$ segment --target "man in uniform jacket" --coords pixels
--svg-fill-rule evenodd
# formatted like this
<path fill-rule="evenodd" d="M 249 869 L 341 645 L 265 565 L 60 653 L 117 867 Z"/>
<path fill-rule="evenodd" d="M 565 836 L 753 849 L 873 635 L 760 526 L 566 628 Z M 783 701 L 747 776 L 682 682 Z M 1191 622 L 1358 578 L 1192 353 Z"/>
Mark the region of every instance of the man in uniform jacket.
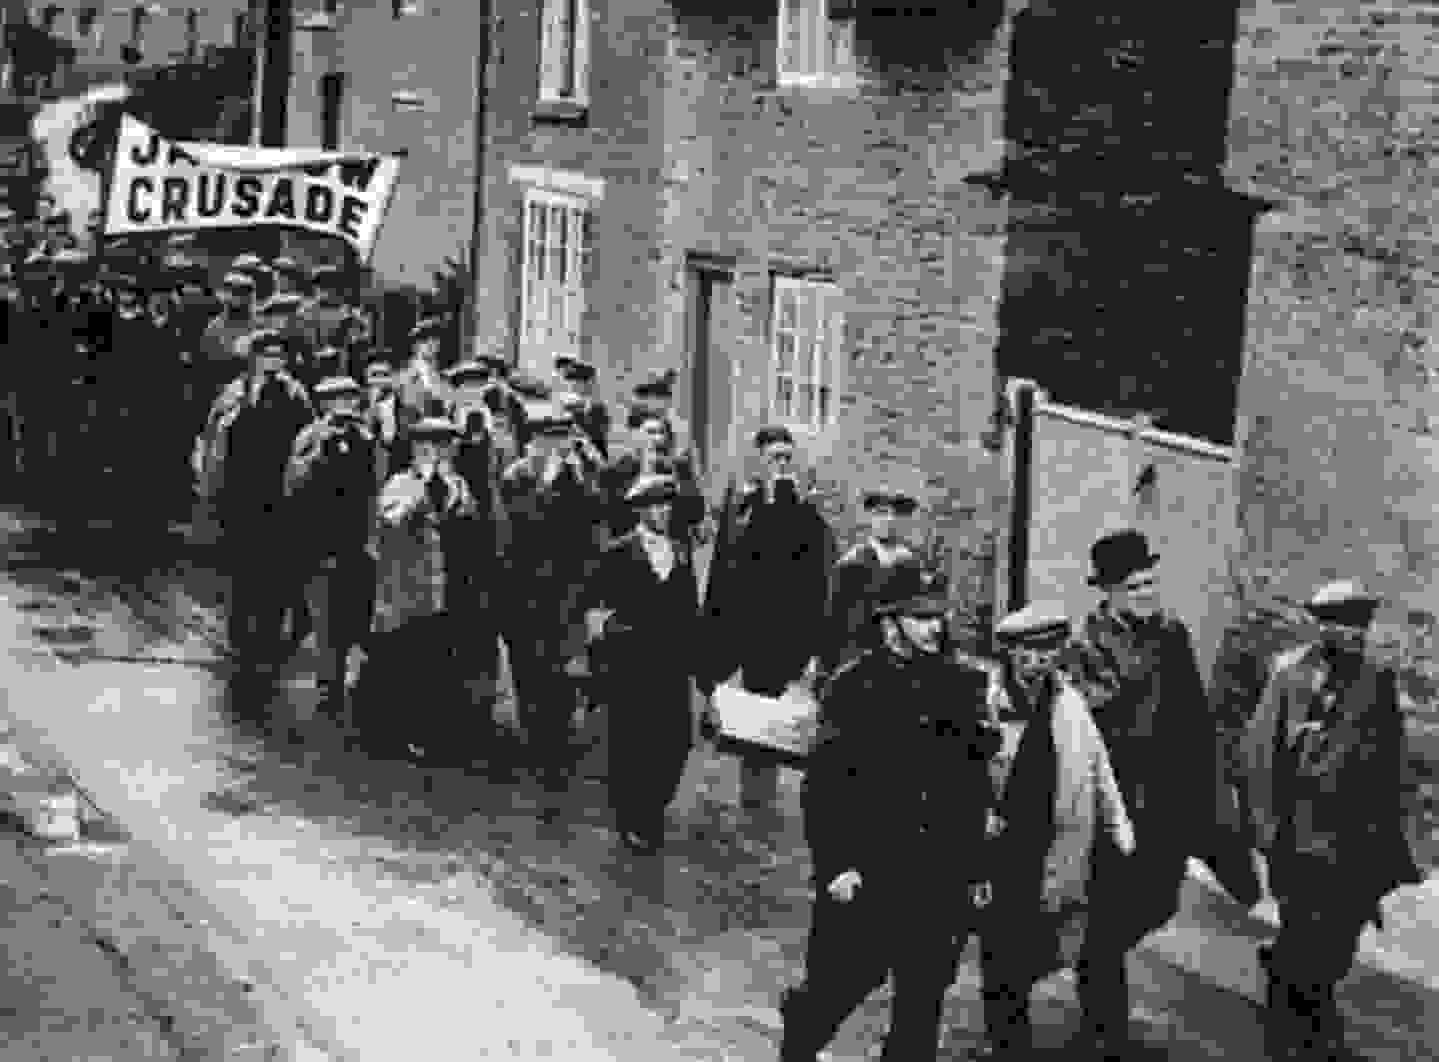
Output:
<path fill-rule="evenodd" d="M 821 698 L 821 736 L 807 763 L 802 795 L 805 834 L 811 851 L 816 897 L 809 934 L 804 985 L 784 994 L 781 1062 L 814 1062 L 852 1010 L 892 974 L 894 988 L 891 1023 L 881 1058 L 898 1062 L 934 1062 L 944 1001 L 974 922 L 972 887 L 987 876 L 982 860 L 991 792 L 985 763 L 995 747 L 981 726 L 988 675 L 955 661 L 949 651 L 946 615 L 954 603 L 934 592 L 919 598 L 881 603 L 875 613 L 881 644 L 840 669 L 830 680 Z"/>
<path fill-rule="evenodd" d="M 821 658 L 821 668 L 827 674 L 875 644 L 876 628 L 868 620 L 875 601 L 882 598 L 891 584 L 899 585 L 904 593 L 916 592 L 924 569 L 920 557 L 901 539 L 898 521 L 912 516 L 917 508 L 917 500 L 902 492 L 875 490 L 866 492 L 862 499 L 862 506 L 870 524 L 870 534 L 865 541 L 851 548 L 834 566 L 830 614 L 831 632 Z"/>
<path fill-rule="evenodd" d="M 771 427 L 757 432 L 754 444 L 764 457 L 768 474 L 725 503 L 712 566 L 707 606 L 717 658 L 715 675 L 723 679 L 739 668 L 746 691 L 775 698 L 802 676 L 824 647 L 833 537 L 815 501 L 801 495 L 794 471 L 794 440 L 787 428 Z"/>
<path fill-rule="evenodd" d="M 1057 666 L 1071 635 L 1071 624 L 1061 605 L 1033 604 L 1008 615 L 996 625 L 996 642 L 1005 656 L 992 678 L 988 709 L 1003 741 L 990 766 L 996 806 L 990 818 L 986 861 L 991 901 L 981 915 L 981 966 L 985 1027 L 993 1058 L 1019 1062 L 1033 1049 L 1028 1003 L 1035 983 L 1072 960 L 1076 924 L 1081 926 L 1088 896 L 1091 855 L 1096 838 L 1103 833 L 1126 856 L 1134 851 L 1136 837 L 1102 737 L 1082 697 Z"/>
<path fill-rule="evenodd" d="M 600 552 L 597 531 L 602 514 L 599 486 L 575 446 L 572 420 L 555 408 L 533 418 L 529 424 L 527 452 L 506 470 L 501 483 L 501 498 L 509 520 L 509 541 L 505 556 L 506 639 L 520 718 L 530 749 L 531 765 L 548 788 L 561 786 L 569 764 L 570 721 L 578 706 L 578 687 L 566 666 L 584 650 L 583 594 Z"/>
<path fill-rule="evenodd" d="M 628 848 L 640 853 L 661 847 L 665 833 L 665 811 L 679 785 L 693 736 L 691 681 L 707 696 L 714 690 L 704 665 L 697 584 L 689 542 L 672 536 L 671 508 L 678 495 L 678 483 L 667 475 L 645 475 L 630 487 L 626 497 L 640 517 L 634 531 L 608 544 L 597 572 L 591 603 L 601 611 L 597 620 L 605 647 L 609 742 L 609 790 L 617 831 Z"/>
<path fill-rule="evenodd" d="M 1083 1036 L 1094 1048 L 1122 1050 L 1128 1035 L 1129 1000 L 1124 955 L 1145 936 L 1165 924 L 1177 911 L 1189 855 L 1203 855 L 1216 832 L 1219 740 L 1189 632 L 1183 621 L 1159 609 L 1155 568 L 1159 559 L 1142 533 L 1131 528 L 1102 537 L 1091 548 L 1091 582 L 1105 597 L 1089 616 L 1065 666 L 1088 703 L 1108 747 L 1115 773 L 1143 847 L 1131 858 L 1101 839 L 1093 860 L 1094 898 L 1078 970 L 1078 990 L 1084 1021 Z"/>
<path fill-rule="evenodd" d="M 313 392 L 322 414 L 298 435 L 292 451 L 287 484 L 295 525 L 301 539 L 295 544 L 307 579 L 308 601 L 319 643 L 320 669 L 318 679 L 325 709 L 338 716 L 344 709 L 349 650 L 361 646 L 371 627 L 377 573 L 373 555 L 378 491 L 376 443 L 359 413 L 363 390 L 353 378 L 334 377 L 319 382 Z"/>
<path fill-rule="evenodd" d="M 1307 605 L 1322 631 L 1321 640 L 1280 655 L 1242 743 L 1249 806 L 1258 843 L 1269 859 L 1271 889 L 1279 904 L 1281 929 L 1274 945 L 1260 954 L 1268 975 L 1267 1036 L 1272 1059 L 1344 1058 L 1344 1026 L 1336 1004 L 1335 985 L 1349 973 L 1366 922 L 1382 928 L 1381 898 L 1397 887 L 1423 882 L 1403 829 L 1404 732 L 1395 671 L 1368 658 L 1365 643 L 1379 600 L 1352 580 L 1321 587 Z"/>

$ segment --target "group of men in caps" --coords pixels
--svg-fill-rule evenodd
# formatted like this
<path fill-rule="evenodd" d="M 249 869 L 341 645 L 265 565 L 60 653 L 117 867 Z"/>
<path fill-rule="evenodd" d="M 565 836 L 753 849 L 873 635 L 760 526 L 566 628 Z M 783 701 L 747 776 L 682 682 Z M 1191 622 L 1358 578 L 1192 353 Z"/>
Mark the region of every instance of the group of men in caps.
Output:
<path fill-rule="evenodd" d="M 1265 889 L 1254 852 L 1262 852 L 1282 928 L 1258 956 L 1267 975 L 1264 1038 L 1271 1059 L 1347 1059 L 1334 986 L 1349 972 L 1365 924 L 1383 925 L 1382 898 L 1400 886 L 1422 882 L 1402 825 L 1402 730 L 1395 673 L 1365 649 L 1380 600 L 1352 580 L 1325 584 L 1306 604 L 1315 639 L 1272 660 L 1267 684 L 1237 735 L 1226 735 L 1206 698 L 1186 624 L 1159 605 L 1157 556 L 1142 533 L 1131 528 L 1102 537 L 1090 550 L 1098 605 L 1076 626 L 1062 606 L 1035 602 L 1002 618 L 993 629 L 997 663 L 951 652 L 948 623 L 957 603 L 911 556 L 878 557 L 870 544 L 851 554 L 850 587 L 871 586 L 839 614 L 866 617 L 869 642 L 828 676 L 820 695 L 820 737 L 807 763 L 802 801 L 816 892 L 804 981 L 784 994 L 781 1062 L 814 1062 L 851 1011 L 888 977 L 893 983 L 892 1019 L 881 1058 L 919 1062 L 937 1058 L 945 997 L 970 934 L 979 936 L 986 1058 L 1031 1058 L 1030 995 L 1038 981 L 1063 966 L 1075 969 L 1081 1013 L 1075 1058 L 1134 1058 L 1126 953 L 1175 915 L 1189 857 L 1205 861 L 1241 905 L 1257 905 Z"/>

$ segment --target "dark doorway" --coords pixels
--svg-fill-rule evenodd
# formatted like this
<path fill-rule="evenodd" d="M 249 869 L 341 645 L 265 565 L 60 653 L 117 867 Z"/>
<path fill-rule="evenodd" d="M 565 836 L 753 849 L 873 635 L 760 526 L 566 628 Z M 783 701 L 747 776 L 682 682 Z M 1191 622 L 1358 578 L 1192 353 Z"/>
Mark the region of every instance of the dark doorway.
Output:
<path fill-rule="evenodd" d="M 725 460 L 731 419 L 731 360 L 725 344 L 729 335 L 728 318 L 733 282 L 733 267 L 729 261 L 691 254 L 686 269 L 686 321 L 685 364 L 682 376 L 682 400 L 699 466 L 712 483 Z"/>

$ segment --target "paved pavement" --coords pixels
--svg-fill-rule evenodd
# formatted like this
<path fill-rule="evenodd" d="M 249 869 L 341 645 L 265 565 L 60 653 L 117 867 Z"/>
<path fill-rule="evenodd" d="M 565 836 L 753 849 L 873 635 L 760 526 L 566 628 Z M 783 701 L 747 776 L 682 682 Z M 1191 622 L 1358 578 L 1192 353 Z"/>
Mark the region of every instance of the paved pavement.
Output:
<path fill-rule="evenodd" d="M 8 647 L 9 711 L 29 722 L 32 739 L 61 751 L 81 779 L 170 874 L 155 890 L 194 922 L 209 921 L 210 949 L 236 977 L 248 975 L 267 1025 L 299 1041 L 300 1033 L 342 1058 L 453 1057 L 458 1046 L 480 1057 L 772 1059 L 778 990 L 800 972 L 808 902 L 806 858 L 793 812 L 793 776 L 786 778 L 786 808 L 766 822 L 741 818 L 715 797 L 732 785 L 732 765 L 698 756 L 664 856 L 633 861 L 617 853 L 596 782 L 577 782 L 554 823 L 540 822 L 537 795 L 525 784 L 497 784 L 457 772 L 370 761 L 316 730 L 305 747 L 240 737 L 225 719 L 205 628 L 204 602 L 166 605 L 171 620 L 128 614 L 97 593 L 84 615 L 67 617 L 59 598 L 85 600 L 83 577 L 49 595 L 13 586 L 0 592 L 0 643 Z M 1271 931 L 1195 880 L 1180 918 L 1135 956 L 1137 1031 L 1167 1059 L 1258 1058 L 1253 946 Z M 1439 1040 L 1433 882 L 1394 898 L 1391 931 L 1367 940 L 1364 967 L 1344 986 L 1357 1043 L 1368 1057 L 1424 1059 Z M 1044 984 L 1038 1011 L 1045 1043 L 1058 1048 L 1073 1020 L 1073 986 L 1060 976 Z M 979 1020 L 973 969 L 967 966 L 950 1000 L 951 1058 L 972 1042 Z M 863 1058 L 883 1027 L 882 992 L 847 1025 L 832 1053 L 836 1060 Z M 38 637 L 82 651 L 76 667 L 35 651 Z M 179 608 L 199 619 L 187 635 L 172 620 Z M 604 751 L 599 741 L 585 773 L 602 776 Z"/>

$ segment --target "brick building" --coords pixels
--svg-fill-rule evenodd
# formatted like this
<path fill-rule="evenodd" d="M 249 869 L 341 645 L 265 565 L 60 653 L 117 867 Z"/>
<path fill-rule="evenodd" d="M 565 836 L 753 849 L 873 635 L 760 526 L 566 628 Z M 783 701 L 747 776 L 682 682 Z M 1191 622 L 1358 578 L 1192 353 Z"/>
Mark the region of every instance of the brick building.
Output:
<path fill-rule="evenodd" d="M 995 402 L 993 353 L 1005 226 L 1003 201 L 968 179 L 999 161 L 1008 25 L 1002 2 L 895 8 L 798 0 L 744 0 L 723 10 L 691 0 L 593 0 L 569 4 L 497 0 L 488 122 L 479 343 L 507 351 L 524 367 L 547 372 L 552 355 L 573 348 L 593 358 L 616 396 L 645 370 L 676 368 L 690 428 L 718 486 L 738 470 L 752 431 L 771 419 L 793 425 L 843 527 L 858 488 L 881 479 L 924 493 L 963 574 L 984 580 L 1001 504 L 995 455 L 987 445 Z M 447 258 L 465 262 L 472 215 L 474 62 L 479 5 L 350 3 L 335 11 L 336 32 L 296 58 L 290 142 L 408 151 L 404 187 L 394 202 L 372 264 L 383 279 L 422 281 Z"/>

